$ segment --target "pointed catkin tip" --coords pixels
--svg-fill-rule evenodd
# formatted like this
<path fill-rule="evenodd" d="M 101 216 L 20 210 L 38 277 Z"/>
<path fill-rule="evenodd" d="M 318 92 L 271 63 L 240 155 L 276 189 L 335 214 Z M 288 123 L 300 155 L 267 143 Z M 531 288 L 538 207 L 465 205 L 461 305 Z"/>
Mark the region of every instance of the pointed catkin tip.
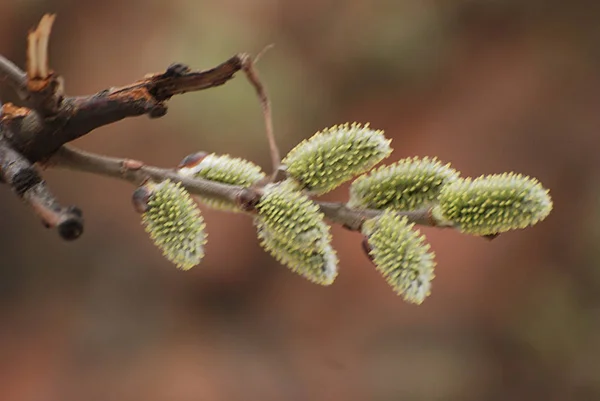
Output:
<path fill-rule="evenodd" d="M 289 175 L 306 189 L 315 194 L 322 194 L 330 191 L 356 175 L 366 172 L 386 157 L 391 154 L 390 140 L 386 139 L 381 130 L 371 129 L 368 124 L 364 125 L 355 123 L 335 126 L 324 130 L 297 145 L 283 160 L 283 164 L 287 166 L 287 171 Z"/>
<path fill-rule="evenodd" d="M 256 207 L 257 215 L 255 222 L 259 239 L 262 247 L 266 250 L 278 261 L 300 275 L 317 284 L 326 285 L 332 284 L 337 274 L 337 256 L 330 243 L 331 238 L 328 225 L 323 221 L 324 217 L 318 206 L 306 196 L 295 189 L 295 185 L 288 181 L 275 184 L 270 184 L 265 187 L 263 196 Z"/>
<path fill-rule="evenodd" d="M 434 208 L 433 212 L 435 219 L 448 223 L 464 233 L 483 236 L 488 235 L 493 235 L 512 230 L 525 228 L 545 219 L 552 210 L 553 204 L 548 191 L 536 179 L 513 173 L 506 173 L 483 176 L 473 179 L 460 179 L 444 187 L 440 194 L 439 205 Z"/>
<path fill-rule="evenodd" d="M 393 164 L 380 167 L 356 179 L 350 187 L 350 199 L 348 203 L 350 207 L 364 209 L 390 209 L 405 211 L 415 210 L 436 202 L 442 187 L 458 178 L 459 173 L 447 164 L 443 164 L 435 158 L 415 158 L 402 159 Z"/>
<path fill-rule="evenodd" d="M 393 211 L 387 210 L 379 216 L 366 221 L 363 225 L 362 231 L 368 241 L 365 248 L 377 269 L 398 294 L 402 295 L 405 301 L 416 304 L 421 304 L 430 293 L 431 287 L 431 281 L 435 278 L 434 270 L 435 264 L 434 255 L 424 237 L 419 231 L 413 228 L 414 224 L 408 222 L 406 217 L 400 216 Z"/>
<path fill-rule="evenodd" d="M 205 226 L 204 221 L 196 204 L 189 194 L 180 184 L 167 180 L 160 183 L 147 182 L 144 191 L 135 191 L 147 194 L 147 206 L 142 216 L 142 223 L 146 231 L 154 242 L 156 246 L 162 250 L 164 256 L 182 270 L 187 270 L 199 264 L 204 255 L 204 246 L 206 242 Z"/>
<path fill-rule="evenodd" d="M 199 152 L 185 157 L 179 165 L 178 174 L 182 176 L 189 177 L 201 178 L 221 183 L 239 186 L 247 188 L 265 178 L 265 176 L 260 167 L 249 161 L 239 158 L 232 157 L 228 155 L 207 154 L 202 152 Z M 233 212 L 239 211 L 235 204 L 219 199 L 203 196 L 198 196 L 199 200 L 212 208 L 222 210 Z"/>

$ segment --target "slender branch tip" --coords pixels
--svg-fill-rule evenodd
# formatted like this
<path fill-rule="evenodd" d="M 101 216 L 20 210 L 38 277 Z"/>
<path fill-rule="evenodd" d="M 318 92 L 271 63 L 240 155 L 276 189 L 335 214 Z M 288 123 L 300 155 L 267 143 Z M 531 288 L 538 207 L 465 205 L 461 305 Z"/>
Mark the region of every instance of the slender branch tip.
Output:
<path fill-rule="evenodd" d="M 265 127 L 266 134 L 269 145 L 272 165 L 272 169 L 271 180 L 274 180 L 281 162 L 280 152 L 275 137 L 273 128 L 271 107 L 267 91 L 260 79 L 257 71 L 254 65 L 254 61 L 247 56 L 243 61 L 243 66 L 242 68 L 248 80 L 255 89 L 261 105 Z M 269 48 L 268 46 L 258 55 L 260 56 Z"/>

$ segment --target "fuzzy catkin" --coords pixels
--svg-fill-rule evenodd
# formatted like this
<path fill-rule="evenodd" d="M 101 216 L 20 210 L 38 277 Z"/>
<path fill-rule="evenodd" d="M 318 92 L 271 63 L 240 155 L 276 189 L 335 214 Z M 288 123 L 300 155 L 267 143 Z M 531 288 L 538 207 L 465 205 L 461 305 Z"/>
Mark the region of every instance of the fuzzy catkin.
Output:
<path fill-rule="evenodd" d="M 311 281 L 323 285 L 328 285 L 332 284 L 337 274 L 337 256 L 330 244 L 331 238 L 329 227 L 324 221 L 324 217 L 317 205 L 301 192 L 297 191 L 291 182 L 283 182 L 266 186 L 262 197 L 256 208 L 258 214 L 255 220 L 258 235 L 261 245 L 282 264 Z"/>
<path fill-rule="evenodd" d="M 196 164 L 190 167 L 183 167 L 178 170 L 178 175 L 189 177 L 201 178 L 225 184 L 234 185 L 244 187 L 249 187 L 265 178 L 265 174 L 259 166 L 247 160 L 226 155 L 209 154 Z M 215 209 L 233 212 L 239 211 L 235 204 L 227 201 L 206 196 L 196 196 L 200 201 L 210 207 Z"/>
<path fill-rule="evenodd" d="M 411 303 L 421 304 L 431 292 L 431 281 L 435 278 L 434 270 L 435 264 L 434 255 L 424 237 L 418 230 L 414 229 L 414 224 L 408 222 L 407 218 L 387 209 L 379 216 L 365 221 L 362 228 L 362 233 L 366 236 L 369 248 L 369 254 L 378 270 L 397 293 L 403 296 L 404 300 Z"/>
<path fill-rule="evenodd" d="M 337 275 L 337 267 L 338 259 L 335 251 L 331 246 L 327 237 L 323 236 L 310 246 L 306 248 L 289 248 L 284 242 L 279 240 L 276 235 L 263 225 L 257 222 L 257 231 L 262 247 L 269 251 L 278 262 L 288 267 L 294 272 L 304 277 L 310 281 L 322 285 L 328 285 L 332 284 Z"/>
<path fill-rule="evenodd" d="M 317 133 L 310 138 L 302 142 L 289 152 L 282 162 L 286 167 L 289 176 L 298 182 L 304 189 L 318 195 L 328 192 L 355 176 L 367 171 L 391 153 L 390 140 L 386 139 L 381 130 L 372 130 L 368 124 L 364 125 L 354 123 L 340 125 L 329 128 Z"/>
<path fill-rule="evenodd" d="M 467 178 L 458 180 L 448 185 L 440 192 L 439 205 L 434 208 L 433 217 L 444 224 L 451 225 L 464 233 L 476 235 L 492 235 L 512 230 L 525 228 L 535 224 L 548 216 L 553 206 L 548 190 L 543 187 L 537 179 L 513 173 L 498 174 L 481 176 L 475 179 Z"/>
<path fill-rule="evenodd" d="M 435 158 L 415 158 L 402 159 L 393 164 L 380 167 L 356 179 L 350 187 L 350 199 L 348 203 L 350 207 L 362 209 L 385 209 L 389 208 L 402 211 L 410 211 L 435 203 L 442 187 L 458 178 L 459 173 L 447 164 L 443 164 Z"/>
<path fill-rule="evenodd" d="M 182 270 L 187 270 L 200 263 L 204 255 L 204 246 L 206 242 L 205 223 L 195 202 L 186 190 L 178 183 L 174 183 L 168 180 L 158 183 L 146 183 L 150 192 L 147 209 L 142 216 L 142 224 L 156 246 L 162 250 L 164 256 Z"/>

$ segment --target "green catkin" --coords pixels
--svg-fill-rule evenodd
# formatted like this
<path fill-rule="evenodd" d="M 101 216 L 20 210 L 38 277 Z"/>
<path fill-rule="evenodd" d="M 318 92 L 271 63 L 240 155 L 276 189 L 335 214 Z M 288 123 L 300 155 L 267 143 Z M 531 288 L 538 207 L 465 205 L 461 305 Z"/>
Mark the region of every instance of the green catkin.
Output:
<path fill-rule="evenodd" d="M 395 210 L 406 211 L 414 210 L 434 203 L 437 199 L 440 191 L 443 186 L 457 179 L 459 174 L 447 164 L 445 165 L 435 158 L 415 158 L 402 159 L 392 165 L 382 166 L 356 179 L 350 187 L 350 199 L 348 203 L 350 207 L 362 209 L 384 209 L 391 208 Z"/>
<path fill-rule="evenodd" d="M 337 274 L 337 256 L 330 244 L 331 238 L 329 227 L 324 221 L 324 217 L 318 206 L 302 193 L 295 189 L 294 184 L 286 181 L 281 183 L 267 185 L 264 189 L 264 193 L 256 208 L 258 214 L 255 220 L 258 235 L 261 245 L 278 261 L 309 280 L 317 284 L 328 285 L 332 284 Z"/>
<path fill-rule="evenodd" d="M 363 223 L 362 232 L 366 237 L 369 245 L 369 254 L 378 270 L 393 288 L 397 294 L 402 295 L 405 301 L 416 304 L 421 304 L 430 293 L 431 289 L 431 281 L 435 278 L 434 269 L 435 265 L 434 254 L 419 231 L 414 228 L 414 224 L 409 222 L 406 217 L 399 215 L 391 210 L 386 210 L 379 216 L 368 220 Z"/>
<path fill-rule="evenodd" d="M 257 224 L 259 238 L 263 247 L 269 251 L 278 262 L 288 267 L 293 271 L 301 275 L 310 281 L 322 285 L 328 285 L 332 284 L 337 275 L 337 256 L 334 250 L 324 237 L 305 249 L 289 249 L 284 242 L 278 240 L 275 235 L 262 225 Z"/>
<path fill-rule="evenodd" d="M 182 270 L 188 270 L 199 263 L 204 255 L 204 245 L 206 241 L 205 226 L 203 218 L 194 200 L 180 184 L 167 180 L 157 184 L 153 183 L 146 184 L 150 192 L 147 209 L 142 216 L 142 223 L 146 231 L 154 242 L 156 246 L 162 250 L 164 256 Z"/>
<path fill-rule="evenodd" d="M 474 179 L 468 178 L 458 180 L 444 187 L 440 194 L 439 203 L 433 210 L 433 217 L 444 225 L 450 225 L 464 233 L 476 235 L 493 235 L 511 230 L 520 229 L 533 225 L 547 217 L 552 209 L 553 205 L 549 192 L 536 179 L 513 173 L 505 173 L 483 176 Z"/>
<path fill-rule="evenodd" d="M 225 155 L 208 154 L 200 162 L 193 166 L 189 167 L 183 167 L 178 170 L 178 174 L 183 176 L 190 177 L 201 178 L 221 183 L 245 187 L 249 187 L 261 180 L 265 178 L 265 174 L 260 167 L 250 161 Z M 233 212 L 239 211 L 235 204 L 224 200 L 205 196 L 196 196 L 200 201 L 210 207 L 215 209 Z"/>
<path fill-rule="evenodd" d="M 317 195 L 323 194 L 332 190 L 353 177 L 366 171 L 391 154 L 390 140 L 386 139 L 381 130 L 372 130 L 368 124 L 364 125 L 354 123 L 340 125 L 329 128 L 317 133 L 310 138 L 302 142 L 289 152 L 282 162 L 286 167 L 289 176 L 301 184 L 303 188 Z"/>

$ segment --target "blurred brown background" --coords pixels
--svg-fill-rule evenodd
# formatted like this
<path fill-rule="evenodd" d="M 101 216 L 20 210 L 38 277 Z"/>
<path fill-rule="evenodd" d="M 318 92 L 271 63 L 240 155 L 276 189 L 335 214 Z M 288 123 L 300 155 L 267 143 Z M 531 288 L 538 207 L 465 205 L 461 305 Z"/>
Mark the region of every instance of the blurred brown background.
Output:
<path fill-rule="evenodd" d="M 321 288 L 288 271 L 260 250 L 249 218 L 205 210 L 209 234 L 206 259 L 190 272 L 177 271 L 150 242 L 130 204 L 130 184 L 68 171 L 46 171 L 46 178 L 62 203 L 80 205 L 86 217 L 86 232 L 78 242 L 63 243 L 55 232 L 44 230 L 35 216 L 4 187 L 0 192 L 0 401 L 182 400 L 600 400 L 600 156 L 600 2 L 588 0 L 378 0 L 368 1 L 304 0 L 141 1 L 3 0 L 0 6 L 0 52 L 23 66 L 26 33 L 46 11 L 58 13 L 50 46 L 51 65 L 65 77 L 68 94 L 85 94 L 128 83 L 179 61 L 200 69 L 213 67 L 239 51 L 256 53 L 271 42 L 276 45 L 258 65 L 272 97 L 276 130 L 283 153 L 320 128 L 348 121 L 369 122 L 393 138 L 394 159 L 416 155 L 435 155 L 470 176 L 512 170 L 538 177 L 551 191 L 556 208 L 547 220 L 533 228 L 507 234 L 491 242 L 448 231 L 424 229 L 437 255 L 438 266 L 432 294 L 421 307 L 410 305 L 397 298 L 361 252 L 359 235 L 334 227 L 334 243 L 339 252 L 341 272 L 333 287 Z M 157 166 L 174 167 L 185 154 L 202 150 L 249 158 L 268 169 L 269 157 L 258 102 L 241 74 L 225 86 L 172 99 L 168 115 L 158 120 L 132 119 L 102 128 L 75 143 L 82 148 L 112 155 L 138 158 Z M 1 86 L 0 99 L 13 102 L 16 96 Z M 327 198 L 345 200 L 347 186 Z"/>

